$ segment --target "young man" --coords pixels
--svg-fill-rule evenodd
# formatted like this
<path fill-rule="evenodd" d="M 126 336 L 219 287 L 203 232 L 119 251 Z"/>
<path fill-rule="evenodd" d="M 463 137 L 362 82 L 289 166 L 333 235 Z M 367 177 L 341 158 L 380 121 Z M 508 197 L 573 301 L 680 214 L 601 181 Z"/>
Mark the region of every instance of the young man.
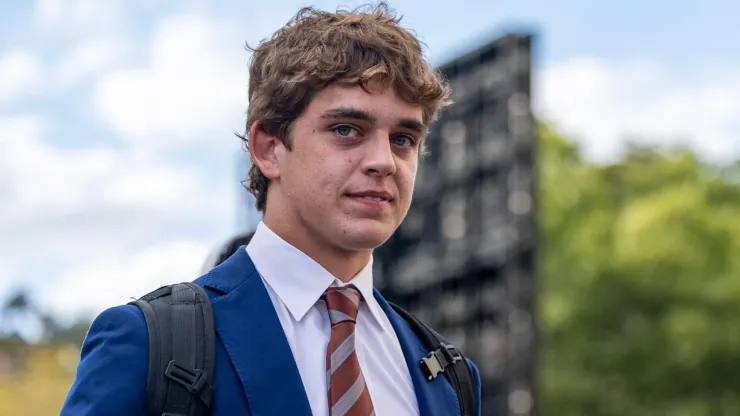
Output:
<path fill-rule="evenodd" d="M 456 393 L 443 376 L 430 381 L 423 375 L 418 363 L 428 353 L 406 323 L 372 287 L 372 254 L 397 228 L 409 210 L 417 167 L 428 126 L 447 102 L 449 89 L 423 57 L 419 40 L 398 25 L 399 21 L 382 5 L 368 11 L 330 13 L 303 8 L 293 20 L 254 50 L 250 68 L 247 142 L 254 165 L 249 174 L 249 188 L 264 216 L 249 244 L 194 283 L 205 288 L 212 302 L 217 336 L 212 413 L 216 415 L 307 415 L 354 416 L 459 415 Z M 148 353 L 147 328 L 143 315 L 135 306 L 120 306 L 105 311 L 94 321 L 84 345 L 77 375 L 61 415 L 145 415 Z M 476 392 L 481 392 L 478 371 L 471 365 Z"/>

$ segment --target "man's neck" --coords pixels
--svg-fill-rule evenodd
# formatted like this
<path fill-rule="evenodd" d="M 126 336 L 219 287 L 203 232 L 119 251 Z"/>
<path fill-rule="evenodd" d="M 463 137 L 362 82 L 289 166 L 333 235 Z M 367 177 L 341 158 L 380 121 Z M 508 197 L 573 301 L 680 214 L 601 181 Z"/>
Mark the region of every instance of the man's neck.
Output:
<path fill-rule="evenodd" d="M 274 221 L 266 214 L 262 221 L 273 232 L 285 241 L 302 252 L 322 266 L 337 279 L 345 283 L 351 280 L 366 266 L 373 251 L 354 251 L 344 250 L 331 246 L 313 235 L 302 227 L 291 225 L 284 221 Z"/>

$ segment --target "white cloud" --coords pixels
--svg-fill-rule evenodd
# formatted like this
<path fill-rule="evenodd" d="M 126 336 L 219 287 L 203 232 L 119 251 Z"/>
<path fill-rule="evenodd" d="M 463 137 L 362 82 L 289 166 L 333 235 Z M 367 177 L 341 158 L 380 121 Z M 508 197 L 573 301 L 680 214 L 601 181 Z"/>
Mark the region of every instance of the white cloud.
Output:
<path fill-rule="evenodd" d="M 42 117 L 26 115 L 0 120 L 0 170 L 3 180 L 3 199 L 12 202 L 3 206 L 4 218 L 33 217 L 43 212 L 53 211 L 61 212 L 78 207 L 87 201 L 81 200 L 81 195 L 93 180 L 105 172 L 111 171 L 115 163 L 112 151 L 101 148 L 95 148 L 72 151 L 51 148 L 43 144 L 41 140 L 48 129 Z"/>
<path fill-rule="evenodd" d="M 107 31 L 115 27 L 119 27 L 123 18 L 123 3 L 119 0 L 108 0 L 104 1 L 92 0 L 37 0 L 34 7 L 34 19 L 37 26 L 42 32 L 65 36 L 76 35 L 93 31 Z"/>
<path fill-rule="evenodd" d="M 0 105 L 7 106 L 14 104 L 17 100 L 28 98 L 37 98 L 42 95 L 49 96 L 60 91 L 66 90 L 109 69 L 125 60 L 130 52 L 128 43 L 120 39 L 112 37 L 101 37 L 81 42 L 71 49 L 61 49 L 61 57 L 55 62 L 50 63 L 42 60 L 39 53 L 34 50 L 18 48 L 0 52 Z"/>
<path fill-rule="evenodd" d="M 75 85 L 85 79 L 96 75 L 118 63 L 122 62 L 128 54 L 129 47 L 126 43 L 120 40 L 111 38 L 99 38 L 83 42 L 72 49 L 59 61 L 56 71 L 60 87 L 67 88 Z"/>
<path fill-rule="evenodd" d="M 194 279 L 212 247 L 202 242 L 188 241 L 167 241 L 159 244 L 152 244 L 138 247 L 134 250 L 123 252 L 115 250 L 103 250 L 94 257 L 74 268 L 64 271 L 57 279 L 41 290 L 40 302 L 54 312 L 56 316 L 67 318 L 80 314 L 92 316 L 111 306 L 125 304 L 133 298 L 137 298 L 163 285 Z"/>
<path fill-rule="evenodd" d="M 212 246 L 230 232 L 235 187 L 222 178 L 210 176 L 197 166 L 186 166 L 169 161 L 161 155 L 153 155 L 135 150 L 99 146 L 79 149 L 53 147 L 44 140 L 51 128 L 41 116 L 0 117 L 0 212 L 0 293 L 18 283 L 31 284 L 49 307 L 72 314 L 112 301 L 168 280 L 191 280 L 196 277 Z M 87 286 L 103 293 L 89 297 L 73 291 Z"/>
<path fill-rule="evenodd" d="M 670 70 L 648 63 L 612 65 L 598 59 L 580 58 L 565 61 L 551 65 L 537 76 L 535 86 L 536 112 L 565 133 L 579 140 L 588 156 L 598 160 L 610 160 L 618 156 L 626 138 L 634 138 L 641 142 L 663 146 L 675 144 L 690 145 L 710 160 L 724 162 L 740 156 L 740 70 L 711 74 L 696 74 L 690 79 L 676 79 Z"/>
<path fill-rule="evenodd" d="M 50 130 L 42 118 L 35 116 L 18 116 L 0 121 L 0 173 L 3 179 L 0 190 L 2 199 L 13 202 L 3 206 L 4 218 L 33 220 L 50 213 L 65 215 L 87 210 L 104 209 L 122 209 L 134 211 L 143 211 L 159 215 L 168 214 L 173 206 L 179 206 L 177 212 L 181 215 L 197 213 L 205 207 L 197 202 L 200 198 L 191 198 L 190 191 L 198 189 L 203 197 L 222 189 L 212 187 L 195 168 L 164 163 L 151 156 L 133 151 L 102 146 L 73 149 L 54 148 L 42 141 L 42 137 Z"/>
<path fill-rule="evenodd" d="M 25 96 L 38 92 L 41 88 L 43 84 L 43 66 L 38 57 L 29 51 L 20 49 L 14 49 L 0 54 L 0 105 Z"/>
<path fill-rule="evenodd" d="M 231 138 L 234 130 L 240 130 L 246 105 L 247 71 L 246 56 L 234 26 L 224 22 L 210 21 L 196 16 L 185 15 L 167 18 L 155 30 L 150 49 L 150 62 L 146 67 L 110 73 L 101 80 L 96 91 L 96 100 L 99 116 L 114 130 L 130 141 L 150 142 L 152 136 L 167 137 L 170 143 L 181 147 L 188 142 L 209 140 L 216 136 Z"/>

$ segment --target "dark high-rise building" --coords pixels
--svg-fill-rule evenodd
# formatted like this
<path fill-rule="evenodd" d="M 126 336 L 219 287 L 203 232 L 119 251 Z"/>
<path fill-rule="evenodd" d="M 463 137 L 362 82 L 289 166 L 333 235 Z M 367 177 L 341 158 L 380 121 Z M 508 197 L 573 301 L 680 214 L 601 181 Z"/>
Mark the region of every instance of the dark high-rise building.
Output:
<path fill-rule="evenodd" d="M 378 286 L 389 299 L 400 304 L 445 335 L 477 363 L 483 380 L 483 415 L 534 415 L 534 366 L 535 352 L 534 287 L 536 235 L 534 190 L 535 182 L 535 128 L 530 103 L 531 55 L 532 36 L 510 34 L 440 67 L 452 87 L 453 105 L 445 110 L 432 127 L 428 141 L 430 153 L 420 164 L 412 207 L 398 231 L 375 253 L 375 274 Z"/>

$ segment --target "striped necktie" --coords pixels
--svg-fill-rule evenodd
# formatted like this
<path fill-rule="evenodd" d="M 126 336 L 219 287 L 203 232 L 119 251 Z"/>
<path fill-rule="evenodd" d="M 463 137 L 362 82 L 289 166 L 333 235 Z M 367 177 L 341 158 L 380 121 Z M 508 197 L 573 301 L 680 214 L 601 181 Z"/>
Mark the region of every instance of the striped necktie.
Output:
<path fill-rule="evenodd" d="M 330 416 L 375 416 L 372 402 L 361 371 L 355 348 L 355 326 L 361 295 L 355 287 L 351 285 L 342 288 L 330 287 L 324 295 L 329 313 L 331 324 L 331 335 L 327 351 L 327 357 L 326 361 L 329 411 Z"/>

